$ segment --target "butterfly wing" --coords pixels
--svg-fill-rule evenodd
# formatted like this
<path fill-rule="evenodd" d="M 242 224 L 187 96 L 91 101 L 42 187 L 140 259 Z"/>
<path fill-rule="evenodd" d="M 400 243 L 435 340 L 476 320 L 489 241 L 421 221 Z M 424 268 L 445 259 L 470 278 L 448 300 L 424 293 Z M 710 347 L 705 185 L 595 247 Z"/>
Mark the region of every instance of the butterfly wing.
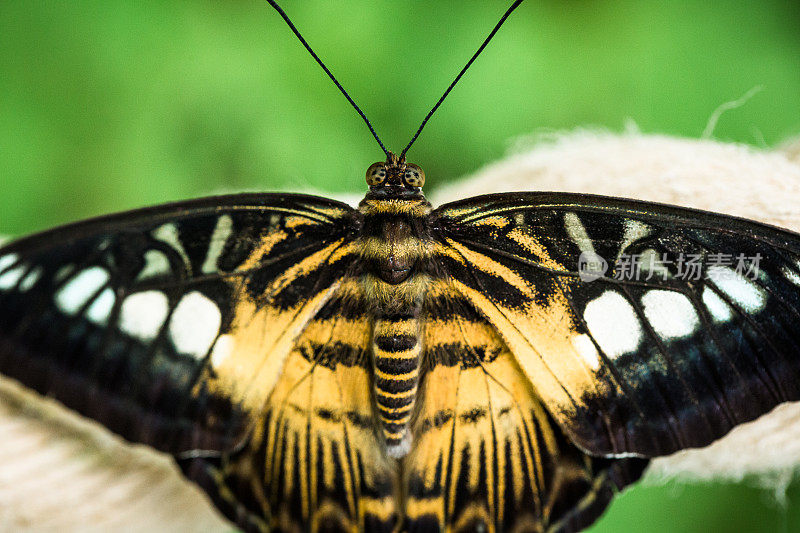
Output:
<path fill-rule="evenodd" d="M 617 490 L 638 479 L 648 461 L 640 459 L 600 459 L 586 455 L 567 439 L 544 407 L 533 385 L 495 328 L 458 289 L 453 281 L 439 280 L 430 288 L 424 306 L 424 370 L 420 390 L 418 410 L 413 422 L 414 444 L 405 462 L 407 493 L 408 531 L 577 531 L 591 524 L 603 511 Z"/>
<path fill-rule="evenodd" d="M 480 197 L 441 206 L 435 213 L 440 218 L 441 240 L 437 257 L 457 288 L 496 327 L 556 421 L 576 444 L 591 454 L 658 456 L 688 447 L 704 446 L 728 432 L 735 425 L 756 418 L 781 402 L 800 398 L 800 235 L 750 221 L 670 206 L 592 196 L 550 193 L 513 193 Z M 600 264 L 595 270 L 582 268 L 581 260 Z"/>
<path fill-rule="evenodd" d="M 200 200 L 112 216 L 64 227 L 14 242 L 0 250 L 0 371 L 98 421 L 124 437 L 175 455 L 188 475 L 199 482 L 231 518 L 242 523 L 275 519 L 278 502 L 303 502 L 283 512 L 283 520 L 306 520 L 326 505 L 356 522 L 375 518 L 354 504 L 354 490 L 370 491 L 376 503 L 392 490 L 381 463 L 372 457 L 378 447 L 364 427 L 370 388 L 358 374 L 368 336 L 363 301 L 348 295 L 347 319 L 327 320 L 346 292 L 348 273 L 353 264 L 352 242 L 359 216 L 345 204 L 302 195 L 241 195 Z M 267 442 L 269 465 L 253 466 L 251 482 L 274 491 L 270 496 L 252 486 L 251 493 L 225 484 L 237 480 L 235 469 L 253 458 Z M 319 475 L 332 482 L 320 485 L 317 497 L 306 490 Z M 337 412 L 330 410 L 331 398 L 319 394 L 324 389 L 338 393 Z M 354 377 L 339 390 L 340 373 Z M 382 517 L 391 516 L 391 505 L 383 505 Z M 341 373 L 330 370 L 338 365 L 347 367 Z M 315 393 L 306 393 L 312 381 Z"/>
<path fill-rule="evenodd" d="M 375 427 L 371 392 L 370 323 L 364 311 L 366 302 L 358 282 L 351 278 L 343 280 L 327 303 L 309 320 L 288 355 L 279 377 L 242 449 L 215 462 L 200 456 L 183 465 L 185 471 L 213 496 L 218 507 L 247 531 L 358 531 L 391 532 L 398 520 L 395 496 L 397 489 L 396 467 L 387 458 Z"/>

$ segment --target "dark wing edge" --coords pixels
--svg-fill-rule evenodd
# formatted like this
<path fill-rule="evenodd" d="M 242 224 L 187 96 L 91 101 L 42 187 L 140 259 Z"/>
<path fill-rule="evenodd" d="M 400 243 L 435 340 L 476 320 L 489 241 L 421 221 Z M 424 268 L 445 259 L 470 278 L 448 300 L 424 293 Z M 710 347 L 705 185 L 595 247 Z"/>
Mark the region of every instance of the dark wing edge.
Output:
<path fill-rule="evenodd" d="M 299 310 L 315 293 L 324 293 L 342 276 L 347 264 L 329 264 L 331 254 L 349 241 L 356 212 L 346 204 L 307 195 L 275 194 L 240 194 L 187 201 L 106 216 L 64 226 L 13 241 L 0 248 L 0 372 L 86 416 L 93 418 L 124 438 L 176 455 L 194 451 L 217 452 L 235 448 L 247 432 L 247 408 L 229 390 L 213 384 L 216 374 L 209 361 L 247 303 L 253 310 L 273 306 L 275 313 L 292 308 L 296 316 L 306 316 Z M 319 258 L 291 274 L 291 267 L 316 254 Z"/>
<path fill-rule="evenodd" d="M 800 400 L 800 234 L 750 220 L 660 204 L 590 195 L 538 192 L 487 195 L 444 205 L 436 210 L 443 250 L 441 258 L 464 295 L 482 309 L 510 346 L 556 421 L 579 447 L 594 455 L 652 457 L 711 443 L 739 424 L 755 419 L 782 402 Z M 673 259 L 680 254 L 700 257 L 700 279 L 680 277 L 675 264 L 664 263 L 657 270 L 640 264 L 631 272 L 645 276 L 633 280 L 618 276 L 626 267 L 622 258 L 651 254 Z M 581 279 L 580 254 L 589 251 L 607 260 L 607 271 L 592 280 Z M 747 257 L 746 267 L 757 266 L 751 278 L 719 258 Z"/>

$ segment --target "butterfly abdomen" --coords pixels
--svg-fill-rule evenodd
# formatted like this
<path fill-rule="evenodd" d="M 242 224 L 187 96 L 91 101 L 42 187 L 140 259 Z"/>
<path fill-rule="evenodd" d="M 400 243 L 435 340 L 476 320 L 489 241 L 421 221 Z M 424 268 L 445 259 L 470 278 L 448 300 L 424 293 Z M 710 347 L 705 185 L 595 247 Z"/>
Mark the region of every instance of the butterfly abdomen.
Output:
<path fill-rule="evenodd" d="M 375 320 L 372 346 L 374 366 L 374 384 L 377 408 L 388 453 L 394 457 L 400 457 L 407 453 L 410 442 L 408 427 L 414 406 L 420 369 L 420 349 L 419 321 L 415 314 L 387 316 Z"/>

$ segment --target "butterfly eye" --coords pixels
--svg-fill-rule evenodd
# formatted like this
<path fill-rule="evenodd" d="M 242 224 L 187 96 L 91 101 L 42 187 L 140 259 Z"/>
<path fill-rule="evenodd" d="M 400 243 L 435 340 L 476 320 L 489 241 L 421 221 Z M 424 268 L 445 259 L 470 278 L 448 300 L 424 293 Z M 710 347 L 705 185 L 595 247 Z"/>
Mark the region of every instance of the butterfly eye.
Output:
<path fill-rule="evenodd" d="M 385 163 L 381 162 L 376 162 L 371 165 L 368 169 L 366 173 L 366 181 L 369 186 L 374 186 L 379 185 L 385 181 L 387 174 Z"/>
<path fill-rule="evenodd" d="M 406 184 L 412 187 L 420 187 L 424 186 L 425 180 L 425 175 L 423 170 L 418 166 L 414 164 L 407 164 L 405 172 L 403 178 Z"/>

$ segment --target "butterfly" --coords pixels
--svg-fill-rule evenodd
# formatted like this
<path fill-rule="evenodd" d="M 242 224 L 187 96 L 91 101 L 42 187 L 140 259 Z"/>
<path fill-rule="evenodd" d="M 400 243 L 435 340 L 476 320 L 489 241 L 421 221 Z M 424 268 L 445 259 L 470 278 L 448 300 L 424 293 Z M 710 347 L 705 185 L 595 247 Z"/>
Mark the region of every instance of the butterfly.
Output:
<path fill-rule="evenodd" d="M 476 197 L 433 208 L 424 197 L 425 172 L 404 159 L 407 149 L 367 168 L 368 193 L 357 208 L 320 197 L 286 194 L 246 194 L 189 201 L 89 220 L 24 238 L 0 248 L 0 371 L 98 421 L 125 438 L 172 454 L 185 475 L 200 486 L 226 516 L 245 530 L 378 531 L 576 531 L 595 521 L 616 492 L 639 478 L 649 458 L 707 444 L 784 401 L 799 399 L 800 235 L 738 218 L 651 203 L 564 193 L 511 193 Z"/>

